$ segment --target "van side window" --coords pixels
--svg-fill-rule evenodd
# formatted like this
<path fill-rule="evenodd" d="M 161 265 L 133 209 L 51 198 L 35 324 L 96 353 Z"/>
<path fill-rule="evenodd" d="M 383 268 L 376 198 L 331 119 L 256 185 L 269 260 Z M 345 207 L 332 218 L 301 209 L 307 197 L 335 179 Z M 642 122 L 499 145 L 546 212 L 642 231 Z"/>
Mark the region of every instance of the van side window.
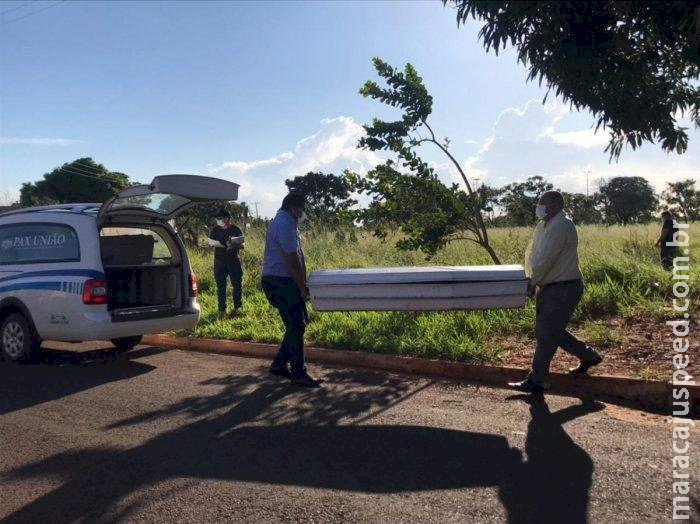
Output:
<path fill-rule="evenodd" d="M 51 263 L 80 261 L 80 247 L 77 234 L 73 228 L 64 224 L 46 223 L 22 223 L 0 226 L 0 265 L 35 263 Z"/>

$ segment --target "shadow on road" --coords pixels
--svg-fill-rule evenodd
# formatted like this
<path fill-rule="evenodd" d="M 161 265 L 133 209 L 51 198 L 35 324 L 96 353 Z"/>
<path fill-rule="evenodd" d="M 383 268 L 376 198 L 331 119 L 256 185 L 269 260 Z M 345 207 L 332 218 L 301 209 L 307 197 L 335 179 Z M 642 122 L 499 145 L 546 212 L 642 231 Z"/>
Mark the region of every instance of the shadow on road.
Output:
<path fill-rule="evenodd" d="M 585 522 L 593 465 L 588 455 L 572 441 L 561 426 L 565 421 L 601 409 L 598 404 L 583 404 L 551 414 L 543 398 L 529 405 L 532 416 L 527 435 L 527 460 L 500 435 L 408 425 L 351 424 L 412 394 L 405 382 L 395 378 L 340 371 L 326 375 L 332 388 L 312 391 L 290 387 L 287 382 L 251 375 L 216 378 L 204 384 L 222 387 L 217 394 L 186 399 L 167 408 L 115 423 L 108 429 L 143 424 L 161 417 L 184 414 L 191 422 L 159 435 L 133 448 L 95 448 L 61 453 L 7 473 L 5 481 L 47 476 L 62 478 L 64 484 L 6 517 L 5 522 L 34 522 L 50 517 L 55 522 L 92 521 L 127 517 L 140 507 L 140 501 L 120 510 L 118 503 L 128 496 L 135 496 L 146 488 L 171 478 L 221 479 L 372 493 L 390 493 L 489 486 L 497 486 L 511 522 L 562 520 Z"/>
<path fill-rule="evenodd" d="M 148 347 L 138 349 L 122 354 L 112 347 L 84 352 L 77 352 L 49 349 L 42 350 L 40 363 L 29 365 L 22 365 L 9 362 L 0 362 L 0 415 L 8 413 L 67 396 L 110 382 L 127 379 L 152 371 L 152 366 L 134 360 L 164 351 L 160 348 Z"/>

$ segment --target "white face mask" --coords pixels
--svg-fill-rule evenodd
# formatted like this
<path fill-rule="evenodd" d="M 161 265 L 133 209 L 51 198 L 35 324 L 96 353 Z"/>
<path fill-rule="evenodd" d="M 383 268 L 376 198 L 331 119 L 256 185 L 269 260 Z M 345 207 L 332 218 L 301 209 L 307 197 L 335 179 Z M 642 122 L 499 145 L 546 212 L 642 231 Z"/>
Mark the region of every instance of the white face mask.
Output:
<path fill-rule="evenodd" d="M 216 222 L 219 227 L 223 227 L 225 226 L 225 222 L 226 221 L 217 219 Z"/>
<path fill-rule="evenodd" d="M 536 207 L 535 211 L 535 215 L 537 219 L 541 220 L 545 218 L 547 214 L 547 210 L 545 205 L 539 204 Z"/>
<path fill-rule="evenodd" d="M 303 210 L 302 213 L 300 217 L 298 219 L 298 223 L 300 223 L 304 222 L 307 218 L 307 216 L 305 212 Z"/>

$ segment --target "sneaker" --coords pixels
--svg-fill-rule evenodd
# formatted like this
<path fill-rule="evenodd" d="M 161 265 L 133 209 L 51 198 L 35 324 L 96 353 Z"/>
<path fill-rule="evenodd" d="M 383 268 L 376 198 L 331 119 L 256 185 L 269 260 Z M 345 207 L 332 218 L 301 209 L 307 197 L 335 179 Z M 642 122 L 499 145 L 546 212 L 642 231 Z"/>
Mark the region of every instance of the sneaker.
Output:
<path fill-rule="evenodd" d="M 322 379 L 316 379 L 307 374 L 299 377 L 291 377 L 291 381 L 293 384 L 305 387 L 316 388 L 320 387 L 320 384 L 325 381 Z"/>
<path fill-rule="evenodd" d="M 546 383 L 540 384 L 536 383 L 529 379 L 524 380 L 519 382 L 509 382 L 508 386 L 519 391 L 530 393 L 541 393 L 552 386 Z"/>
<path fill-rule="evenodd" d="M 588 360 L 582 360 L 578 366 L 569 369 L 569 374 L 586 374 L 590 368 L 599 364 L 602 362 L 603 358 L 601 355 L 598 355 L 593 358 Z"/>
<path fill-rule="evenodd" d="M 292 379 L 292 377 L 291 373 L 287 367 L 280 368 L 270 367 L 268 371 L 270 374 L 284 378 L 288 379 Z"/>

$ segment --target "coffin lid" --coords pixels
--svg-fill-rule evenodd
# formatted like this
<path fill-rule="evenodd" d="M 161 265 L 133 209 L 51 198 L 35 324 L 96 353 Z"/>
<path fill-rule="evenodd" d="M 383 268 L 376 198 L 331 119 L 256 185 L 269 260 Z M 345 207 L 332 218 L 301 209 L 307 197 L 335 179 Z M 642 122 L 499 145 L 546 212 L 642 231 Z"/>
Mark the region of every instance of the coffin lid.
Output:
<path fill-rule="evenodd" d="M 391 267 L 348 269 L 316 270 L 311 273 L 308 286 L 321 285 L 376 284 L 400 284 L 450 282 L 476 282 L 526 280 L 524 268 L 520 265 L 490 265 L 488 266 L 465 266 Z"/>

